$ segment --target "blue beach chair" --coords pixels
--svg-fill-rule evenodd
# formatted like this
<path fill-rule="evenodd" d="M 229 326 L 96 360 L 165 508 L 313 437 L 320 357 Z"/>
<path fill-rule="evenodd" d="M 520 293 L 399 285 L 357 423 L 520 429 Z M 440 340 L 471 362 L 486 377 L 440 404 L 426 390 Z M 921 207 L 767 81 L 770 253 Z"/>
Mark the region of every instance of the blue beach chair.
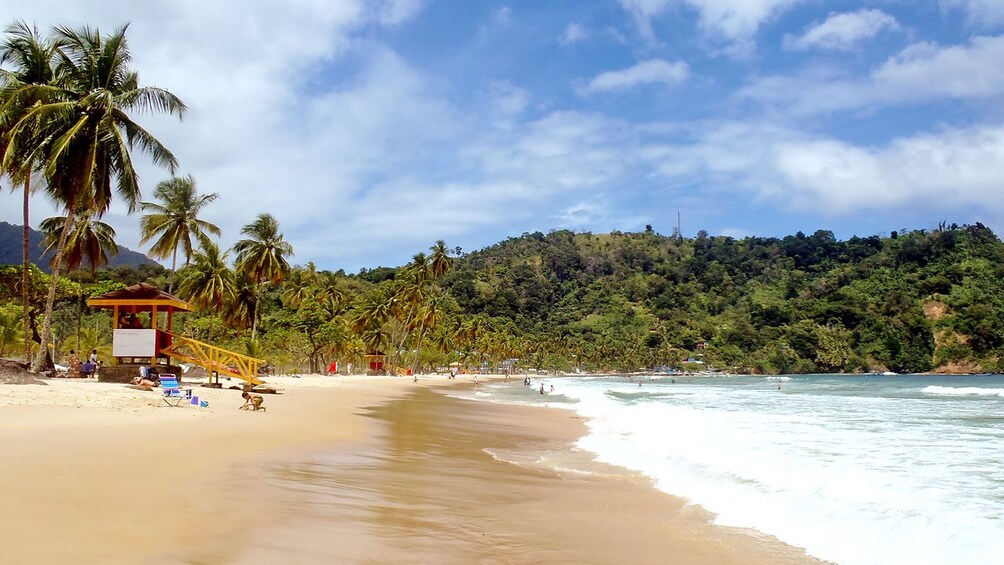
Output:
<path fill-rule="evenodd" d="M 182 401 L 191 401 L 192 395 L 192 388 L 182 389 L 180 386 L 176 375 L 172 374 L 162 374 L 158 376 L 164 393 L 163 399 L 168 405 L 175 406 L 179 406 Z"/>

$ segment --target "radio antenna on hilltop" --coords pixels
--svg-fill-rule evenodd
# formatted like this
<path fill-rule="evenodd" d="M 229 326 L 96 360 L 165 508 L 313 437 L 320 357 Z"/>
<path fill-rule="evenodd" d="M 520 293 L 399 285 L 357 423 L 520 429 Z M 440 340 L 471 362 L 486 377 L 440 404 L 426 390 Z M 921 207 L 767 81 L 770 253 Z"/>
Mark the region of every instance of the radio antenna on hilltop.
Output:
<path fill-rule="evenodd" d="M 679 209 L 677 213 L 678 218 L 677 225 L 677 229 L 676 229 L 678 241 L 682 241 L 683 237 L 682 235 L 681 224 L 681 215 Z"/>

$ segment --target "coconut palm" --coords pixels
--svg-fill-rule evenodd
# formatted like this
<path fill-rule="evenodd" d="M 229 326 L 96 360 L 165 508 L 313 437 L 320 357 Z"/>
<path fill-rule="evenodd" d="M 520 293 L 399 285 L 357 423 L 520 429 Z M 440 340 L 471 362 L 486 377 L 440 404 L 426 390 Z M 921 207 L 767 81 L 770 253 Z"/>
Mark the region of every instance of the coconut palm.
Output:
<path fill-rule="evenodd" d="M 418 318 L 419 332 L 416 343 L 416 353 L 412 368 L 413 374 L 417 377 L 421 353 L 422 342 L 427 332 L 432 329 L 442 321 L 445 312 L 445 298 L 441 295 L 433 295 L 420 306 Z"/>
<path fill-rule="evenodd" d="M 63 266 L 68 272 L 79 268 L 86 262 L 92 275 L 96 272 L 97 267 L 108 264 L 111 256 L 118 254 L 118 247 L 114 240 L 116 232 L 110 225 L 99 221 L 85 211 L 74 220 L 73 228 L 64 245 Z M 45 219 L 40 223 L 40 228 L 44 235 L 43 243 L 46 253 L 52 252 L 58 243 L 66 217 L 57 216 Z M 55 268 L 55 256 L 50 262 L 50 268 Z"/>
<path fill-rule="evenodd" d="M 451 270 L 453 265 L 453 259 L 449 256 L 450 250 L 445 245 L 444 240 L 437 240 L 435 244 L 430 249 L 431 253 L 430 258 L 430 266 L 432 273 L 435 278 L 440 278 Z"/>
<path fill-rule="evenodd" d="M 235 277 L 227 262 L 229 252 L 222 252 L 217 244 L 210 241 L 203 241 L 201 250 L 194 252 L 192 265 L 182 271 L 183 275 L 179 288 L 179 295 L 193 304 L 201 310 L 222 313 L 227 305 L 234 300 L 236 294 Z"/>
<path fill-rule="evenodd" d="M 22 163 L 39 162 L 46 181 L 46 192 L 67 211 L 59 243 L 41 331 L 42 345 L 32 364 L 32 370 L 38 372 L 45 362 L 51 333 L 52 306 L 59 277 L 64 245 L 71 231 L 76 211 L 86 210 L 100 217 L 111 206 L 114 191 L 132 213 L 137 208 L 140 196 L 138 178 L 132 162 L 131 150 L 137 147 L 152 157 L 154 163 L 173 172 L 178 165 L 175 156 L 153 136 L 128 116 L 130 110 L 164 112 L 181 117 L 186 109 L 180 99 L 164 89 L 139 86 L 137 73 L 129 68 L 131 58 L 125 36 L 126 26 L 104 36 L 98 29 L 57 27 L 53 31 L 56 53 L 55 85 L 24 84 L 5 92 L 5 103 L 2 111 L 6 144 L 1 169 L 10 170 L 18 158 L 31 157 Z"/>
<path fill-rule="evenodd" d="M 22 184 L 23 205 L 22 276 L 22 318 L 24 342 L 24 358 L 26 362 L 30 359 L 31 346 L 30 342 L 28 296 L 28 275 L 30 260 L 30 217 L 29 208 L 33 170 L 38 164 L 38 160 L 29 155 L 7 156 L 8 140 L 7 130 L 12 119 L 23 112 L 23 105 L 33 103 L 29 97 L 12 106 L 8 106 L 8 95 L 14 93 L 21 85 L 47 85 L 53 82 L 55 75 L 54 57 L 57 47 L 55 43 L 44 39 L 35 27 L 29 27 L 26 23 L 18 21 L 5 28 L 6 37 L 0 45 L 0 156 L 0 162 L 4 163 L 3 172 L 9 175 L 15 185 Z"/>
<path fill-rule="evenodd" d="M 283 286 L 282 300 L 285 305 L 292 307 L 296 307 L 308 300 L 312 299 L 319 290 L 318 285 L 320 281 L 320 273 L 317 272 L 315 264 L 309 261 L 307 267 L 297 267 L 292 269 L 289 274 L 288 278 Z"/>
<path fill-rule="evenodd" d="M 89 213 L 84 211 L 75 219 L 73 228 L 64 245 L 63 266 L 69 272 L 79 269 L 86 261 L 93 276 L 98 266 L 109 264 L 109 257 L 118 254 L 118 248 L 114 240 L 115 232 L 111 226 L 97 220 Z M 58 243 L 65 217 L 49 217 L 39 225 L 45 236 L 42 243 L 46 246 L 45 252 L 50 252 Z M 76 331 L 77 339 L 76 348 L 80 350 L 80 335 L 83 304 L 83 288 L 78 283 L 78 306 Z M 55 270 L 55 255 L 50 263 L 50 268 Z"/>
<path fill-rule="evenodd" d="M 245 273 L 234 271 L 234 291 L 232 300 L 223 302 L 223 317 L 225 322 L 232 327 L 243 329 L 252 325 L 252 321 L 255 317 L 259 295 L 258 285 Z"/>
<path fill-rule="evenodd" d="M 271 215 L 263 213 L 258 216 L 255 221 L 243 227 L 242 234 L 248 237 L 237 242 L 233 248 L 236 253 L 236 269 L 249 276 L 256 286 L 257 294 L 252 318 L 252 335 L 250 339 L 255 340 L 262 286 L 266 283 L 279 284 L 289 271 L 288 257 L 294 254 L 292 246 L 284 240 L 284 236 L 279 231 L 278 221 Z"/>
<path fill-rule="evenodd" d="M 174 279 L 176 275 L 178 250 L 181 249 L 187 267 L 193 252 L 193 237 L 201 244 L 209 243 L 209 234 L 219 237 L 221 232 L 218 226 L 198 218 L 199 212 L 207 205 L 220 197 L 216 192 L 199 196 L 194 178 L 190 176 L 176 177 L 158 183 L 153 196 L 161 203 L 141 202 L 142 212 L 149 212 L 141 217 L 140 226 L 142 237 L 139 243 L 143 245 L 152 240 L 156 239 L 150 251 L 151 257 L 163 259 L 172 256 L 172 275 L 169 292 L 173 290 Z"/>

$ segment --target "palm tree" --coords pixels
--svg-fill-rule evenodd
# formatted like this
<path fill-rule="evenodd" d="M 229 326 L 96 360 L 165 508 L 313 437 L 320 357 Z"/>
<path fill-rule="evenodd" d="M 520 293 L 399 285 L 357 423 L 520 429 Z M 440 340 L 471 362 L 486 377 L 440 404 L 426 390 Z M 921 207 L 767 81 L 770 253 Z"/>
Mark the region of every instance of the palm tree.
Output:
<path fill-rule="evenodd" d="M 193 236 L 201 244 L 209 243 L 208 233 L 219 237 L 222 231 L 215 225 L 198 218 L 199 211 L 219 197 L 217 193 L 198 195 L 195 179 L 191 175 L 183 177 L 174 177 L 157 185 L 154 195 L 161 203 L 141 202 L 141 210 L 149 213 L 142 216 L 140 224 L 142 238 L 139 243 L 143 245 L 156 238 L 150 253 L 155 258 L 165 259 L 172 256 L 172 278 L 167 291 L 172 292 L 177 268 L 177 255 L 180 247 L 184 255 L 186 267 L 193 253 Z"/>
<path fill-rule="evenodd" d="M 218 245 L 210 241 L 203 241 L 201 250 L 194 253 L 192 265 L 183 271 L 183 275 L 179 288 L 179 295 L 190 302 L 203 311 L 214 310 L 218 313 L 222 313 L 228 304 L 234 300 L 236 295 L 236 285 L 234 273 L 227 264 L 228 252 L 221 252 Z"/>
<path fill-rule="evenodd" d="M 313 299 L 319 290 L 318 285 L 320 277 L 313 262 L 308 262 L 307 267 L 295 267 L 290 273 L 282 295 L 282 300 L 285 305 L 292 307 L 296 307 L 308 300 Z"/>
<path fill-rule="evenodd" d="M 77 269 L 86 262 L 92 275 L 96 272 L 97 267 L 108 264 L 110 257 L 118 254 L 118 247 L 114 240 L 116 232 L 110 225 L 99 221 L 84 211 L 74 222 L 74 226 L 64 245 L 63 264 L 67 272 Z M 62 227 L 66 220 L 61 215 L 41 221 L 40 228 L 44 235 L 43 243 L 46 253 L 53 251 L 59 241 Z M 55 256 L 50 262 L 50 268 L 55 269 Z"/>
<path fill-rule="evenodd" d="M 416 344 L 416 354 L 412 369 L 416 381 L 419 367 L 422 343 L 427 331 L 433 329 L 443 318 L 445 307 L 445 298 L 441 295 L 434 295 L 422 304 L 419 311 L 419 332 Z"/>
<path fill-rule="evenodd" d="M 118 247 L 114 240 L 116 231 L 109 225 L 99 221 L 85 211 L 80 214 L 75 221 L 73 229 L 65 243 L 63 257 L 63 265 L 68 273 L 80 268 L 86 260 L 92 276 L 98 267 L 109 263 L 109 257 L 118 254 Z M 65 217 L 49 217 L 41 223 L 40 227 L 45 236 L 43 242 L 46 246 L 45 252 L 50 252 L 59 243 L 61 227 L 65 222 Z M 76 347 L 80 351 L 80 335 L 83 310 L 83 288 L 78 278 L 78 305 L 76 331 L 77 340 Z M 55 271 L 54 256 L 49 266 Z"/>
<path fill-rule="evenodd" d="M 3 172 L 7 173 L 16 185 L 19 181 L 23 183 L 23 192 L 22 291 L 22 318 L 24 341 L 24 361 L 29 361 L 31 355 L 28 296 L 28 275 L 30 260 L 30 220 L 29 207 L 31 190 L 32 170 L 38 165 L 37 158 L 21 155 L 9 159 L 7 155 L 8 141 L 7 131 L 9 120 L 20 113 L 24 108 L 7 106 L 8 94 L 13 93 L 20 85 L 47 85 L 52 83 L 55 75 L 54 60 L 57 44 L 43 39 L 37 29 L 19 21 L 5 28 L 6 38 L 0 46 L 0 129 L 0 152 L 4 166 Z M 22 105 L 31 102 L 30 98 L 24 98 Z M 3 65 L 11 65 L 11 69 L 4 69 Z"/>
<path fill-rule="evenodd" d="M 435 244 L 430 249 L 431 253 L 430 260 L 430 265 L 433 276 L 438 279 L 446 274 L 452 269 L 453 259 L 449 256 L 450 250 L 446 248 L 444 240 L 437 240 Z"/>
<path fill-rule="evenodd" d="M 32 371 L 39 372 L 45 362 L 51 333 L 52 306 L 60 273 L 64 245 L 72 229 L 75 213 L 84 209 L 100 217 L 110 206 L 115 191 L 132 213 L 137 207 L 141 195 L 130 151 L 137 146 L 152 157 L 154 163 L 173 172 L 178 165 L 175 156 L 153 136 L 130 118 L 127 112 L 134 110 L 164 112 L 181 117 L 187 109 L 182 101 L 168 91 L 153 87 L 140 87 L 137 73 L 128 67 L 131 59 L 125 36 L 127 27 L 121 27 L 111 34 L 102 35 L 98 29 L 55 27 L 56 54 L 55 85 L 24 84 L 5 92 L 5 104 L 0 113 L 7 145 L 0 168 L 10 171 L 17 157 L 32 156 L 26 163 L 39 161 L 47 183 L 46 190 L 67 212 L 56 255 L 41 333 L 42 344 L 32 364 Z"/>
<path fill-rule="evenodd" d="M 278 221 L 271 215 L 264 213 L 258 216 L 255 221 L 243 227 L 242 234 L 248 237 L 237 242 L 233 248 L 236 253 L 237 270 L 249 276 L 255 282 L 257 293 L 252 320 L 252 335 L 250 339 L 255 340 L 261 295 L 261 287 L 266 283 L 279 284 L 289 271 L 288 257 L 294 254 L 292 246 L 284 240 L 284 236 L 279 231 Z"/>

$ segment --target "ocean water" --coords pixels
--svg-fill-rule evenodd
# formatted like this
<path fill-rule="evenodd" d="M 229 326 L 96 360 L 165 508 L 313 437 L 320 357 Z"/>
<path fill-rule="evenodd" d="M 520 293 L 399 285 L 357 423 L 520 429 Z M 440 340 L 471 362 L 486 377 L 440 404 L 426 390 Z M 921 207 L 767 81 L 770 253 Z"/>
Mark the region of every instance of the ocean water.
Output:
<path fill-rule="evenodd" d="M 540 379 L 527 388 L 518 382 L 483 384 L 473 394 L 473 399 L 514 404 L 539 404 L 571 410 L 586 418 L 589 431 L 575 446 L 599 462 L 646 474 L 657 488 L 713 511 L 717 524 L 759 530 L 806 550 L 810 555 L 841 564 L 979 564 L 1004 562 L 1004 376 L 838 376 L 812 375 L 786 377 L 704 377 L 648 378 L 598 377 L 543 379 L 548 394 L 539 394 Z"/>

